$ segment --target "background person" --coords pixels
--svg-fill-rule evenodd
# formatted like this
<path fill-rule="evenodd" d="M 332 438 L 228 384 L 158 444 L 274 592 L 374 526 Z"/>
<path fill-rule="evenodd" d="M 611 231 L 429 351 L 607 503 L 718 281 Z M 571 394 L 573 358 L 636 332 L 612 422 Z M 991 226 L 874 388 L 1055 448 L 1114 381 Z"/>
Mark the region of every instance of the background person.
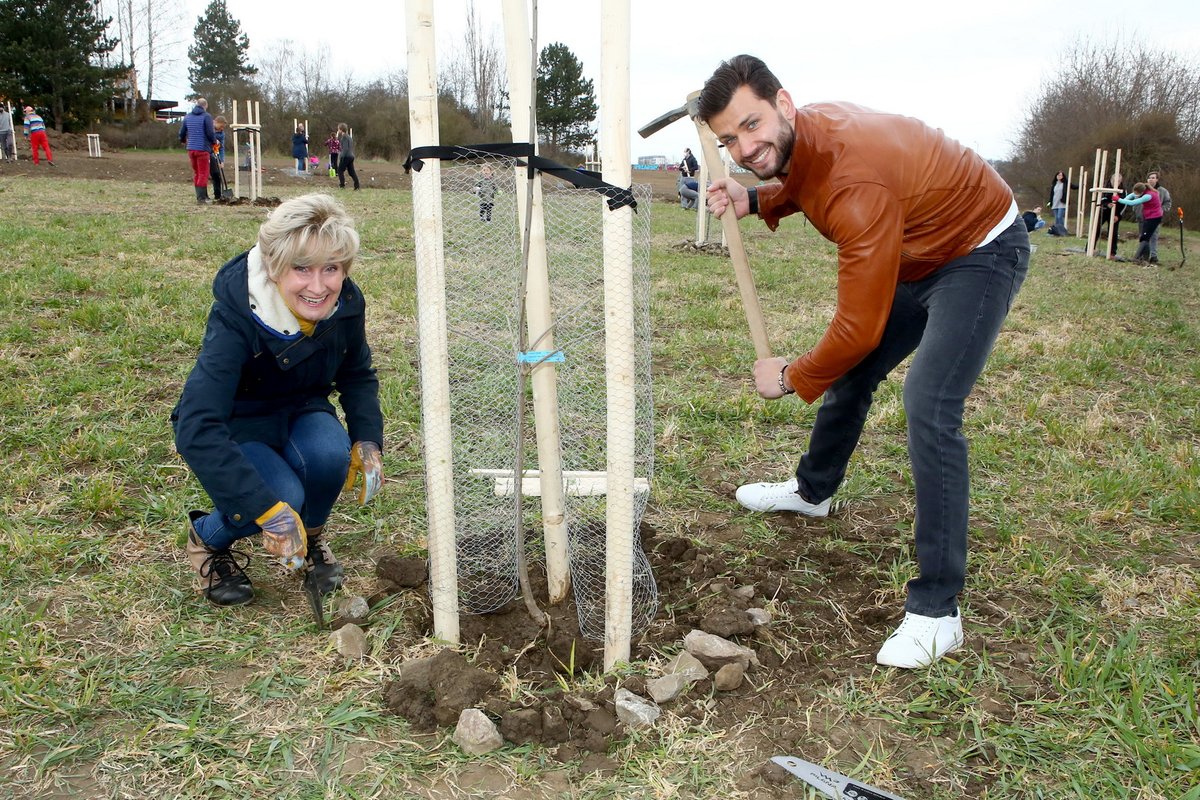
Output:
<path fill-rule="evenodd" d="M 1064 236 L 1068 235 L 1065 223 L 1065 218 L 1067 206 L 1068 182 L 1065 172 L 1060 170 L 1056 174 L 1050 186 L 1048 205 L 1054 214 L 1054 222 L 1048 233 L 1057 236 Z M 1070 185 L 1069 188 L 1078 189 L 1078 186 Z"/>
<path fill-rule="evenodd" d="M 1146 183 L 1149 188 L 1154 190 L 1158 193 L 1162 212 L 1162 216 L 1160 220 L 1169 217 L 1173 209 L 1173 203 L 1170 193 L 1165 186 L 1160 185 L 1159 171 L 1150 171 L 1147 176 Z M 1151 233 L 1149 240 L 1149 263 L 1158 263 L 1158 243 L 1161 227 L 1156 225 Z"/>
<path fill-rule="evenodd" d="M 49 143 L 44 120 L 32 107 L 28 105 L 24 107 L 23 126 L 24 134 L 30 146 L 34 165 L 39 165 L 39 150 L 43 150 L 48 164 L 55 167 Z"/>
<path fill-rule="evenodd" d="M 11 110 L 7 104 L 0 107 L 0 158 L 6 161 L 11 160 L 16 162 L 15 135 Z"/>
<path fill-rule="evenodd" d="M 337 168 L 338 158 L 340 151 L 340 143 L 337 137 L 337 132 L 335 129 L 324 143 L 327 149 L 329 161 L 328 174 L 329 177 L 335 177 Z"/>
<path fill-rule="evenodd" d="M 211 149 L 209 170 L 211 183 L 213 187 L 213 200 L 221 199 L 224 195 L 225 183 L 223 173 L 223 166 L 226 140 L 224 130 L 228 121 L 222 116 L 216 116 L 213 121 L 215 142 Z"/>
<path fill-rule="evenodd" d="M 1116 200 L 1122 205 L 1137 207 L 1143 211 L 1142 220 L 1139 231 L 1139 244 L 1135 254 L 1135 259 L 1141 261 L 1150 261 L 1150 236 L 1156 232 L 1163 219 L 1163 210 L 1158 192 L 1148 187 L 1146 183 L 1138 182 L 1133 187 L 1131 195 Z"/>
<path fill-rule="evenodd" d="M 923 667 L 962 646 L 963 636 L 957 598 L 964 586 L 967 561 L 969 480 L 967 443 L 961 431 L 965 403 L 991 351 L 1003 321 L 1026 274 L 1030 250 L 1029 237 L 1010 189 L 984 158 L 917 120 L 839 102 L 797 107 L 761 59 L 742 54 L 721 65 L 705 84 L 699 99 L 699 113 L 736 162 L 763 179 L 781 179 L 749 191 L 731 178 L 714 181 L 707 194 L 712 213 L 758 214 L 773 230 L 783 217 L 802 211 L 818 232 L 838 245 L 836 309 L 827 331 L 813 349 L 797 359 L 763 358 L 754 364 L 755 386 L 762 397 L 773 400 L 794 392 L 810 404 L 823 396 L 805 453 L 790 481 L 748 484 L 737 489 L 737 500 L 750 510 L 795 512 L 825 517 L 862 432 L 875 389 L 899 363 L 915 352 L 903 383 L 909 451 L 916 494 L 915 538 L 919 575 L 908 582 L 905 619 L 876 654 L 879 664 L 908 668 Z"/>
<path fill-rule="evenodd" d="M 699 165 L 697 160 L 689 148 L 685 148 L 684 154 L 679 166 L 680 173 L 685 177 L 693 177 L 698 173 Z"/>
<path fill-rule="evenodd" d="M 360 239 L 343 207 L 326 194 L 308 194 L 283 202 L 259 228 L 257 245 L 223 265 L 212 284 L 214 297 L 200 354 L 171 417 L 177 448 L 213 502 L 212 511 L 189 511 L 187 549 L 188 559 L 208 601 L 221 606 L 248 603 L 253 597 L 252 585 L 244 570 L 250 557 L 233 549 L 235 543 L 262 530 L 267 551 L 282 558 L 305 559 L 324 594 L 341 584 L 342 570 L 327 543 L 323 528 L 336 498 L 361 473 L 364 479 L 358 502 L 366 504 L 382 485 L 381 449 L 383 430 L 377 379 L 364 329 L 364 297 L 348 276 Z M 347 424 L 343 428 L 328 398 L 336 390 Z"/>
<path fill-rule="evenodd" d="M 308 138 L 306 134 L 304 125 L 302 123 L 297 125 L 292 138 L 292 155 L 296 162 L 296 174 L 299 176 L 306 176 L 308 164 Z"/>
<path fill-rule="evenodd" d="M 217 141 L 212 117 L 207 111 L 208 103 L 205 98 L 198 98 L 193 108 L 181 121 L 179 139 L 186 146 L 193 173 L 193 181 L 197 204 L 208 204 L 208 185 L 212 147 Z"/>
<path fill-rule="evenodd" d="M 360 186 L 358 177 L 354 167 L 355 157 L 354 141 L 346 123 L 339 123 L 337 130 L 337 136 L 340 147 L 337 170 L 337 174 L 340 188 L 345 188 L 345 174 L 348 172 L 353 182 L 353 189 L 358 190 Z"/>

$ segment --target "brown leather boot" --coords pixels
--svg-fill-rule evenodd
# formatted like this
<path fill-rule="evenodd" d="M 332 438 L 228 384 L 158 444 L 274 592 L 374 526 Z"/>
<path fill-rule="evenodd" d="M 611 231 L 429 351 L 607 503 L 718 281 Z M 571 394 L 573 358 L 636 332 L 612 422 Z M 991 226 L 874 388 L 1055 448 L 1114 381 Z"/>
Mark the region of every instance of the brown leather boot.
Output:
<path fill-rule="evenodd" d="M 250 602 L 254 597 L 252 585 L 244 570 L 249 556 L 231 549 L 213 550 L 204 543 L 195 529 L 195 522 L 205 516 L 205 512 L 194 510 L 189 512 L 187 545 L 186 549 L 189 561 L 198 578 L 204 594 L 209 601 L 219 606 L 241 605 Z M 237 556 L 243 557 L 240 564 Z"/>
<path fill-rule="evenodd" d="M 308 543 L 307 564 L 320 592 L 324 594 L 331 592 L 341 587 L 344 574 L 343 569 L 336 559 L 323 535 L 323 526 L 307 527 Z"/>

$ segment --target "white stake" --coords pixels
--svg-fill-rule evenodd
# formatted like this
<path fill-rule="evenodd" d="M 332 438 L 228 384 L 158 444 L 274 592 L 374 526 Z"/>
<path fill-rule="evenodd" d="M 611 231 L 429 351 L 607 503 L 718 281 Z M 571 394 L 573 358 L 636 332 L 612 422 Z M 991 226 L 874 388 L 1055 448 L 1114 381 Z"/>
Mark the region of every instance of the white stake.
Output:
<path fill-rule="evenodd" d="M 436 159 L 426 159 L 422 169 L 411 172 L 416 250 L 421 402 L 426 480 L 431 593 L 435 637 L 456 644 L 459 640 L 458 596 L 452 448 L 450 413 L 447 325 L 446 312 L 440 162 Z M 433 0 L 406 0 L 406 25 L 408 40 L 409 109 L 412 146 L 435 145 L 439 142 Z"/>
<path fill-rule="evenodd" d="M 706 244 L 708 235 L 708 218 L 706 198 L 708 182 L 714 177 L 713 168 L 709 163 L 708 155 L 702 148 L 699 161 L 700 167 L 697 177 L 697 191 L 698 195 L 697 204 L 696 244 L 700 246 Z"/>
<path fill-rule="evenodd" d="M 234 158 L 234 169 L 235 175 L 234 198 L 240 197 L 240 152 L 238 144 L 238 137 L 239 133 L 238 122 L 238 108 L 239 102 L 234 99 L 232 113 L 232 126 L 231 124 Z"/>
<path fill-rule="evenodd" d="M 612 212 L 605 204 L 603 224 L 607 413 L 606 593 L 604 669 L 609 670 L 630 658 L 632 621 L 632 584 L 635 510 L 634 493 L 636 378 L 636 362 L 633 309 L 632 209 L 626 205 Z M 621 188 L 631 186 L 629 100 L 630 0 L 603 0 L 601 7 L 601 95 L 603 180 Z"/>
<path fill-rule="evenodd" d="M 261 143 L 261 113 L 259 101 L 254 101 L 254 118 L 253 122 L 255 126 L 254 145 L 254 162 L 252 172 L 253 188 L 251 192 L 251 199 L 255 200 L 262 194 Z"/>
<path fill-rule="evenodd" d="M 562 477 L 560 427 L 556 365 L 545 360 L 531 374 L 538 461 L 545 479 L 540 484 L 549 602 L 556 605 L 565 599 L 569 590 L 568 547 Z M 541 179 L 535 177 L 529 219 L 530 234 L 525 306 L 529 348 L 539 351 L 554 351 L 553 324 L 547 261 Z M 530 136 L 532 65 L 533 58 L 526 0 L 504 0 L 503 9 L 510 95 L 512 137 L 514 142 L 524 141 Z M 526 169 L 517 167 L 515 178 L 519 231 L 525 231 L 529 184 Z"/>
<path fill-rule="evenodd" d="M 1114 246 L 1118 224 L 1118 220 L 1123 208 L 1114 198 L 1110 204 L 1110 220 L 1108 236 L 1108 248 L 1106 252 L 1106 258 L 1113 259 L 1115 251 Z M 1112 181 L 1112 187 L 1114 194 L 1120 189 L 1121 179 L 1121 165 L 1122 151 L 1119 147 L 1116 152 Z"/>

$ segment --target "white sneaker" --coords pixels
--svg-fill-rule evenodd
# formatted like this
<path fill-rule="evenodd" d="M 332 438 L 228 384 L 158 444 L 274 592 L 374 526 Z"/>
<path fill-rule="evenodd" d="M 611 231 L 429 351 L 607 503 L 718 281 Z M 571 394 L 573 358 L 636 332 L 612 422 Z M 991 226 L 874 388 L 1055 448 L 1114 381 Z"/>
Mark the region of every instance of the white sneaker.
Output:
<path fill-rule="evenodd" d="M 788 481 L 780 483 L 758 483 L 743 485 L 736 490 L 736 498 L 741 505 L 750 510 L 767 512 L 776 511 L 785 511 L 794 512 L 814 517 L 825 517 L 829 512 L 831 497 L 815 504 L 807 502 L 798 492 L 798 482 L 795 477 Z"/>
<path fill-rule="evenodd" d="M 953 616 L 930 617 L 907 612 L 904 619 L 894 633 L 886 640 L 876 656 L 877 664 L 909 669 L 926 667 L 942 657 L 960 648 L 963 642 L 961 614 Z"/>

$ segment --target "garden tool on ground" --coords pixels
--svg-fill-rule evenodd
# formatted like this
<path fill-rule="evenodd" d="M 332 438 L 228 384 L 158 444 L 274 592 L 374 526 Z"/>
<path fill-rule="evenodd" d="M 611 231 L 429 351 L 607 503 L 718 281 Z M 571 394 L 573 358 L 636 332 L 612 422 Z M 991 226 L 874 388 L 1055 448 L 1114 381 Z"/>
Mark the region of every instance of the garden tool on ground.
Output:
<path fill-rule="evenodd" d="M 770 760 L 827 796 L 836 800 L 904 800 L 898 796 L 878 788 L 856 782 L 847 776 L 826 769 L 816 764 L 788 756 L 777 756 Z"/>

